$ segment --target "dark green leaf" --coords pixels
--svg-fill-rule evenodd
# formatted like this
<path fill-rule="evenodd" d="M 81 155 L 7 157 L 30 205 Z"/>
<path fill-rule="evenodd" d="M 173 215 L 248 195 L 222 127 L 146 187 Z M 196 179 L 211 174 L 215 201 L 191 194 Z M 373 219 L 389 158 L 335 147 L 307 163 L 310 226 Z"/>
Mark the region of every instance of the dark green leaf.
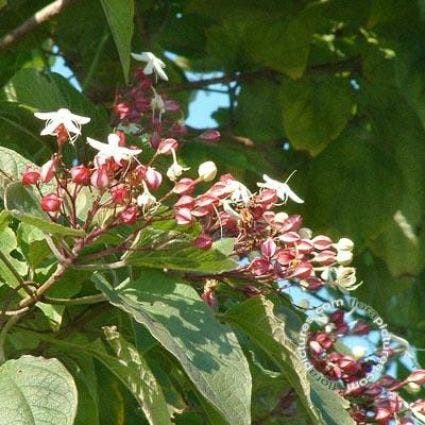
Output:
<path fill-rule="evenodd" d="M 125 80 L 128 81 L 128 77 L 130 66 L 130 62 L 131 44 L 133 32 L 134 0 L 100 0 L 113 36 L 120 58 L 123 70 Z"/>

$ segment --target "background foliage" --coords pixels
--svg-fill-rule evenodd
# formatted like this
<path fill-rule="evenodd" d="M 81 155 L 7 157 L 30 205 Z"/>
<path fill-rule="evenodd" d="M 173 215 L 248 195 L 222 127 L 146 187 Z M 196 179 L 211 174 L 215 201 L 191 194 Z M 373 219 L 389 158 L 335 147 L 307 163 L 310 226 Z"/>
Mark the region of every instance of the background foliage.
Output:
<path fill-rule="evenodd" d="M 160 91 L 189 105 L 200 90 L 216 90 L 216 84 L 229 95 L 229 107 L 219 109 L 213 115 L 224 137 L 218 146 L 200 142 L 196 137 L 198 129 L 189 129 L 193 135 L 183 150 L 183 157 L 189 166 L 212 158 L 223 172 L 227 170 L 253 187 L 263 172 L 284 180 L 295 169 L 298 170 L 291 183 L 306 201 L 302 211 L 306 225 L 334 237 L 348 236 L 356 243 L 355 265 L 359 279 L 365 281 L 356 294 L 361 299 L 376 308 L 394 332 L 418 347 L 424 347 L 425 316 L 425 2 L 418 0 L 329 0 L 330 1 L 266 0 L 75 0 L 59 15 L 10 47 L 0 50 L 0 144 L 42 164 L 54 148 L 39 136 L 39 124 L 31 117 L 34 110 L 52 110 L 66 105 L 75 112 L 92 117 L 91 136 L 103 138 L 109 131 L 109 111 L 117 89 L 125 85 L 130 75 L 129 51 L 151 51 L 166 59 L 171 84 L 160 86 Z M 220 353 L 235 337 L 232 330 L 226 341 L 214 336 L 219 323 L 203 323 L 210 340 L 197 340 L 203 337 L 184 334 L 183 324 L 162 322 L 170 319 L 146 301 L 146 316 L 133 316 L 137 324 L 155 319 L 158 335 L 153 335 L 164 345 L 173 344 L 164 352 L 136 325 L 134 345 L 121 340 L 113 328 L 105 329 L 110 344 L 133 366 L 124 371 L 103 348 L 88 345 L 77 357 L 72 343 L 59 337 L 56 346 L 47 337 L 43 344 L 68 355 L 61 357 L 85 395 L 77 423 L 118 423 L 124 412 L 135 412 L 125 423 L 141 423 L 142 412 L 136 409 L 130 390 L 137 399 L 147 397 L 150 401 L 142 404 L 145 417 L 162 414 L 149 406 L 154 403 L 183 410 L 194 391 L 193 381 L 201 380 L 203 371 L 197 370 L 196 360 L 200 344 L 212 344 Z M 9 0 L 0 2 L 0 35 L 5 35 L 49 2 L 43 0 Z M 201 386 L 199 402 L 211 418 L 230 409 L 213 397 L 226 387 L 225 376 Z M 284 390 L 273 374 L 251 361 L 251 369 L 254 371 L 259 412 L 263 388 L 269 392 L 269 400 Z M 42 262 L 43 238 L 22 226 L 17 237 L 28 244 L 25 257 L 36 266 Z M 175 294 L 159 294 L 156 288 L 144 285 L 154 301 L 158 297 L 173 298 L 176 308 L 191 299 L 190 290 L 176 283 Z M 136 295 L 125 286 L 111 295 L 112 303 L 128 313 Z M 73 73 L 82 90 L 76 90 L 66 78 L 51 72 L 51 67 L 60 56 Z M 148 382 L 154 370 L 162 390 L 149 385 L 149 394 L 131 385 L 131 375 L 141 373 Z M 229 391 L 228 403 L 232 397 L 243 397 L 243 373 L 231 378 L 236 391 Z M 17 243 L 3 226 L 1 248 L 10 252 Z M 201 423 L 196 411 L 186 411 L 176 423 Z M 226 418 L 231 424 L 246 423 L 247 412 L 235 410 L 234 417 Z M 63 318 L 59 307 L 45 313 L 58 326 Z M 267 319 L 267 305 L 245 305 Z M 66 370 L 59 370 L 57 385 L 70 385 Z M 206 309 L 198 300 L 189 307 L 199 316 Z M 87 276 L 69 277 L 76 289 Z M 29 342 L 14 340 L 14 347 L 18 351 Z M 187 354 L 185 340 L 191 340 L 194 352 Z M 167 423 L 167 415 L 153 419 L 152 423 Z M 135 347 L 147 356 L 145 360 L 134 355 Z M 29 334 L 36 347 L 40 337 Z M 418 351 L 419 360 L 424 363 L 424 351 Z M 67 401 L 72 412 L 72 390 Z M 121 323 L 130 333 L 131 323 Z M 251 349 L 253 358 L 262 355 Z M 93 402 L 99 396 L 101 408 Z M 121 382 L 112 379 L 111 370 Z"/>

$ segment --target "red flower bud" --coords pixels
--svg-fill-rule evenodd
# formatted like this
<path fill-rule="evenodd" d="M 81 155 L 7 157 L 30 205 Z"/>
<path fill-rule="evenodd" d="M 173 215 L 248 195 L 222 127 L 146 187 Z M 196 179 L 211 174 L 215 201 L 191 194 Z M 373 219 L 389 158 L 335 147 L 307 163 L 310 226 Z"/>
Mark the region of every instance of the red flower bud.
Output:
<path fill-rule="evenodd" d="M 112 201 L 116 204 L 125 204 L 129 197 L 129 189 L 125 186 L 123 184 L 119 184 L 111 189 L 111 197 Z"/>
<path fill-rule="evenodd" d="M 118 137 L 119 137 L 119 141 L 118 145 L 122 147 L 125 147 L 126 145 L 126 135 L 123 131 L 119 130 L 118 130 L 115 132 Z"/>
<path fill-rule="evenodd" d="M 208 249 L 212 246 L 213 240 L 211 236 L 205 233 L 203 233 L 195 239 L 194 244 L 197 248 L 202 249 Z"/>
<path fill-rule="evenodd" d="M 28 169 L 22 173 L 21 181 L 23 185 L 32 185 L 38 182 L 40 178 L 40 171 L 29 168 L 26 168 Z"/>
<path fill-rule="evenodd" d="M 62 203 L 62 201 L 56 194 L 52 193 L 46 195 L 41 198 L 41 207 L 44 211 L 49 212 L 55 212 L 59 211 Z"/>
<path fill-rule="evenodd" d="M 90 181 L 90 176 L 91 172 L 89 168 L 84 165 L 77 165 L 79 166 L 75 166 L 70 169 L 71 178 L 74 183 L 82 185 L 89 185 Z"/>
<path fill-rule="evenodd" d="M 137 207 L 132 205 L 131 206 L 127 206 L 123 211 L 122 210 L 119 216 L 121 222 L 125 224 L 132 224 L 137 220 L 139 212 Z"/>
<path fill-rule="evenodd" d="M 58 145 L 62 145 L 66 142 L 67 142 L 70 137 L 69 133 L 68 132 L 63 124 L 61 124 L 56 128 L 55 133 L 57 139 Z"/>

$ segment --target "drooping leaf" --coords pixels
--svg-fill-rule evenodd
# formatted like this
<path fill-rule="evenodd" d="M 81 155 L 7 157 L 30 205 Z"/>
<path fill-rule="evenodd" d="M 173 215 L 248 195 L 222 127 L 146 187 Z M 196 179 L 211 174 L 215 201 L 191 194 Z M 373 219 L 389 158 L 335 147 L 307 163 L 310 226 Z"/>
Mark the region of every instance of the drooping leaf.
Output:
<path fill-rule="evenodd" d="M 120 58 L 123 70 L 125 80 L 128 81 L 128 75 L 130 67 L 130 62 L 131 44 L 133 32 L 134 4 L 134 0 L 100 0 L 103 8 L 117 48 Z"/>
<path fill-rule="evenodd" d="M 129 389 L 139 403 L 147 419 L 151 425 L 167 425 L 171 423 L 163 392 L 146 361 L 133 345 L 125 341 L 120 335 L 115 327 L 104 327 L 105 336 L 108 343 L 112 348 L 117 358 L 109 356 L 98 343 L 96 347 L 97 356 L 107 368 L 111 370 Z"/>
<path fill-rule="evenodd" d="M 345 410 L 349 405 L 333 391 L 309 379 L 305 366 L 296 353 L 296 343 L 292 340 L 285 328 L 285 323 L 277 318 L 273 312 L 273 303 L 263 297 L 254 297 L 229 310 L 226 314 L 226 318 L 240 328 L 273 360 L 283 373 L 284 377 L 295 390 L 306 410 L 315 424 L 332 425 L 355 425 L 353 421 Z"/>
<path fill-rule="evenodd" d="M 251 379 L 247 362 L 235 336 L 229 327 L 219 323 L 194 290 L 171 275 L 159 271 L 144 269 L 140 279 L 134 281 L 126 280 L 118 287 L 112 288 L 106 280 L 99 275 L 95 276 L 97 286 L 106 296 L 111 304 L 125 311 L 147 328 L 154 338 L 177 359 L 197 389 L 229 423 L 237 425 L 250 425 L 250 409 Z"/>
<path fill-rule="evenodd" d="M 353 95 L 350 91 L 349 81 L 345 78 L 325 76 L 295 81 L 287 80 L 283 83 L 281 88 L 283 112 L 283 123 L 286 134 L 295 149 L 307 151 L 314 156 L 320 153 L 332 140 L 336 139 L 347 124 L 351 114 L 354 102 Z"/>
<path fill-rule="evenodd" d="M 59 425 L 72 425 L 76 416 L 77 406 L 77 390 L 72 376 L 57 359 L 45 359 L 40 357 L 24 356 L 16 360 L 9 360 L 0 367 L 0 408 L 2 413 L 0 417 L 0 425 L 18 424 L 23 425 L 42 425 L 48 423 Z"/>

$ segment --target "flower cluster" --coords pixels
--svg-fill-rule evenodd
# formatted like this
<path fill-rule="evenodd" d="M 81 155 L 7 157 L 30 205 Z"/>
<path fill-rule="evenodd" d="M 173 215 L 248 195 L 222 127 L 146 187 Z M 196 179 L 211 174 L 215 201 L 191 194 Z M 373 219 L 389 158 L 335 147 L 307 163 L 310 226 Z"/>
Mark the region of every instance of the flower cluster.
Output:
<path fill-rule="evenodd" d="M 346 292 L 357 287 L 355 271 L 350 265 L 353 257 L 353 242 L 345 237 L 335 241 L 324 235 L 316 235 L 303 225 L 301 216 L 288 214 L 280 209 L 287 201 L 304 202 L 288 185 L 288 180 L 281 182 L 264 174 L 256 192 L 252 191 L 229 173 L 217 177 L 217 167 L 211 160 L 200 164 L 195 175 L 177 157 L 185 130 L 179 104 L 155 92 L 154 83 L 157 78 L 168 79 L 164 71 L 165 64 L 148 51 L 132 57 L 147 63 L 144 69 L 135 71 L 135 84 L 117 96 L 114 106 L 114 112 L 117 118 L 117 129 L 103 142 L 87 136 L 86 143 L 95 153 L 91 161 L 71 166 L 66 164 L 62 155 L 62 147 L 67 142 L 75 144 L 81 134 L 82 126 L 90 122 L 90 118 L 77 115 L 64 108 L 51 112 L 37 112 L 34 116 L 47 122 L 40 134 L 56 136 L 59 150 L 41 167 L 28 166 L 21 176 L 22 185 L 35 188 L 39 195 L 41 208 L 53 222 L 64 224 L 89 233 L 84 242 L 95 240 L 116 226 L 142 224 L 148 225 L 158 214 L 183 226 L 199 225 L 201 231 L 192 241 L 199 250 L 210 250 L 214 242 L 229 237 L 234 242 L 232 255 L 238 265 L 231 274 L 248 283 L 242 289 L 247 296 L 257 295 L 265 287 L 278 289 L 280 281 L 298 285 L 305 290 L 316 291 L 327 284 Z M 345 390 L 344 395 L 352 401 L 351 415 L 360 424 L 375 422 L 382 425 L 388 425 L 393 418 L 400 417 L 408 425 L 411 415 L 425 415 L 425 401 L 419 401 L 407 406 L 395 391 L 409 385 L 422 385 L 425 381 L 425 371 L 416 371 L 401 383 L 386 375 L 378 381 L 355 390 Z M 364 377 L 375 363 L 370 359 L 364 360 L 334 351 L 335 342 L 343 335 L 363 335 L 369 333 L 369 326 L 359 320 L 353 328 L 347 324 L 343 313 L 337 311 L 330 318 L 325 331 L 316 331 L 309 337 L 309 352 L 312 364 L 325 375 L 348 384 Z M 220 276 L 207 276 L 202 297 L 212 308 L 217 306 L 216 292 L 219 288 Z M 148 160 L 140 161 L 142 150 L 139 146 L 128 146 L 127 139 L 129 134 L 143 134 L 150 142 Z M 81 200 L 88 192 L 91 200 L 88 210 L 82 219 L 77 212 Z M 216 130 L 202 134 L 201 139 L 216 142 L 220 136 Z M 166 168 L 154 161 L 161 157 Z M 60 255 L 72 255 L 65 249 Z M 121 247 L 128 250 L 128 244 Z"/>
<path fill-rule="evenodd" d="M 417 391 L 425 382 L 425 370 L 417 370 L 413 372 L 403 381 L 399 381 L 389 375 L 384 375 L 375 381 L 370 381 L 369 377 L 375 367 L 379 367 L 383 358 L 393 359 L 404 353 L 404 347 L 390 347 L 383 348 L 372 354 L 366 356 L 366 349 L 361 346 L 354 346 L 350 348 L 351 354 L 341 353 L 336 345 L 341 342 L 341 338 L 349 336 L 368 336 L 373 330 L 369 323 L 362 319 L 351 321 L 347 319 L 350 314 L 341 310 L 335 310 L 327 319 L 323 321 L 324 329 L 312 331 L 308 338 L 308 353 L 310 364 L 332 382 L 337 383 L 341 394 L 351 402 L 350 413 L 354 420 L 360 425 L 372 423 L 380 425 L 390 425 L 395 419 L 401 424 L 415 424 L 414 417 L 420 418 L 425 412 L 425 403 L 422 399 L 409 404 L 396 392 L 402 389 Z"/>
<path fill-rule="evenodd" d="M 150 75 L 154 74 L 167 81 L 168 79 L 163 69 L 165 65 L 160 59 L 155 57 L 151 52 L 145 52 L 141 54 L 132 54 L 133 58 L 137 60 L 147 62 L 145 69 L 136 69 L 134 73 L 134 84 L 117 95 L 114 103 L 113 110 L 120 128 L 130 132 L 149 134 L 150 142 L 153 148 L 157 149 L 162 137 L 166 134 L 170 137 L 180 137 L 186 134 L 186 130 L 180 105 L 177 101 L 168 98 L 163 94 L 159 94 L 154 87 L 153 81 Z"/>

